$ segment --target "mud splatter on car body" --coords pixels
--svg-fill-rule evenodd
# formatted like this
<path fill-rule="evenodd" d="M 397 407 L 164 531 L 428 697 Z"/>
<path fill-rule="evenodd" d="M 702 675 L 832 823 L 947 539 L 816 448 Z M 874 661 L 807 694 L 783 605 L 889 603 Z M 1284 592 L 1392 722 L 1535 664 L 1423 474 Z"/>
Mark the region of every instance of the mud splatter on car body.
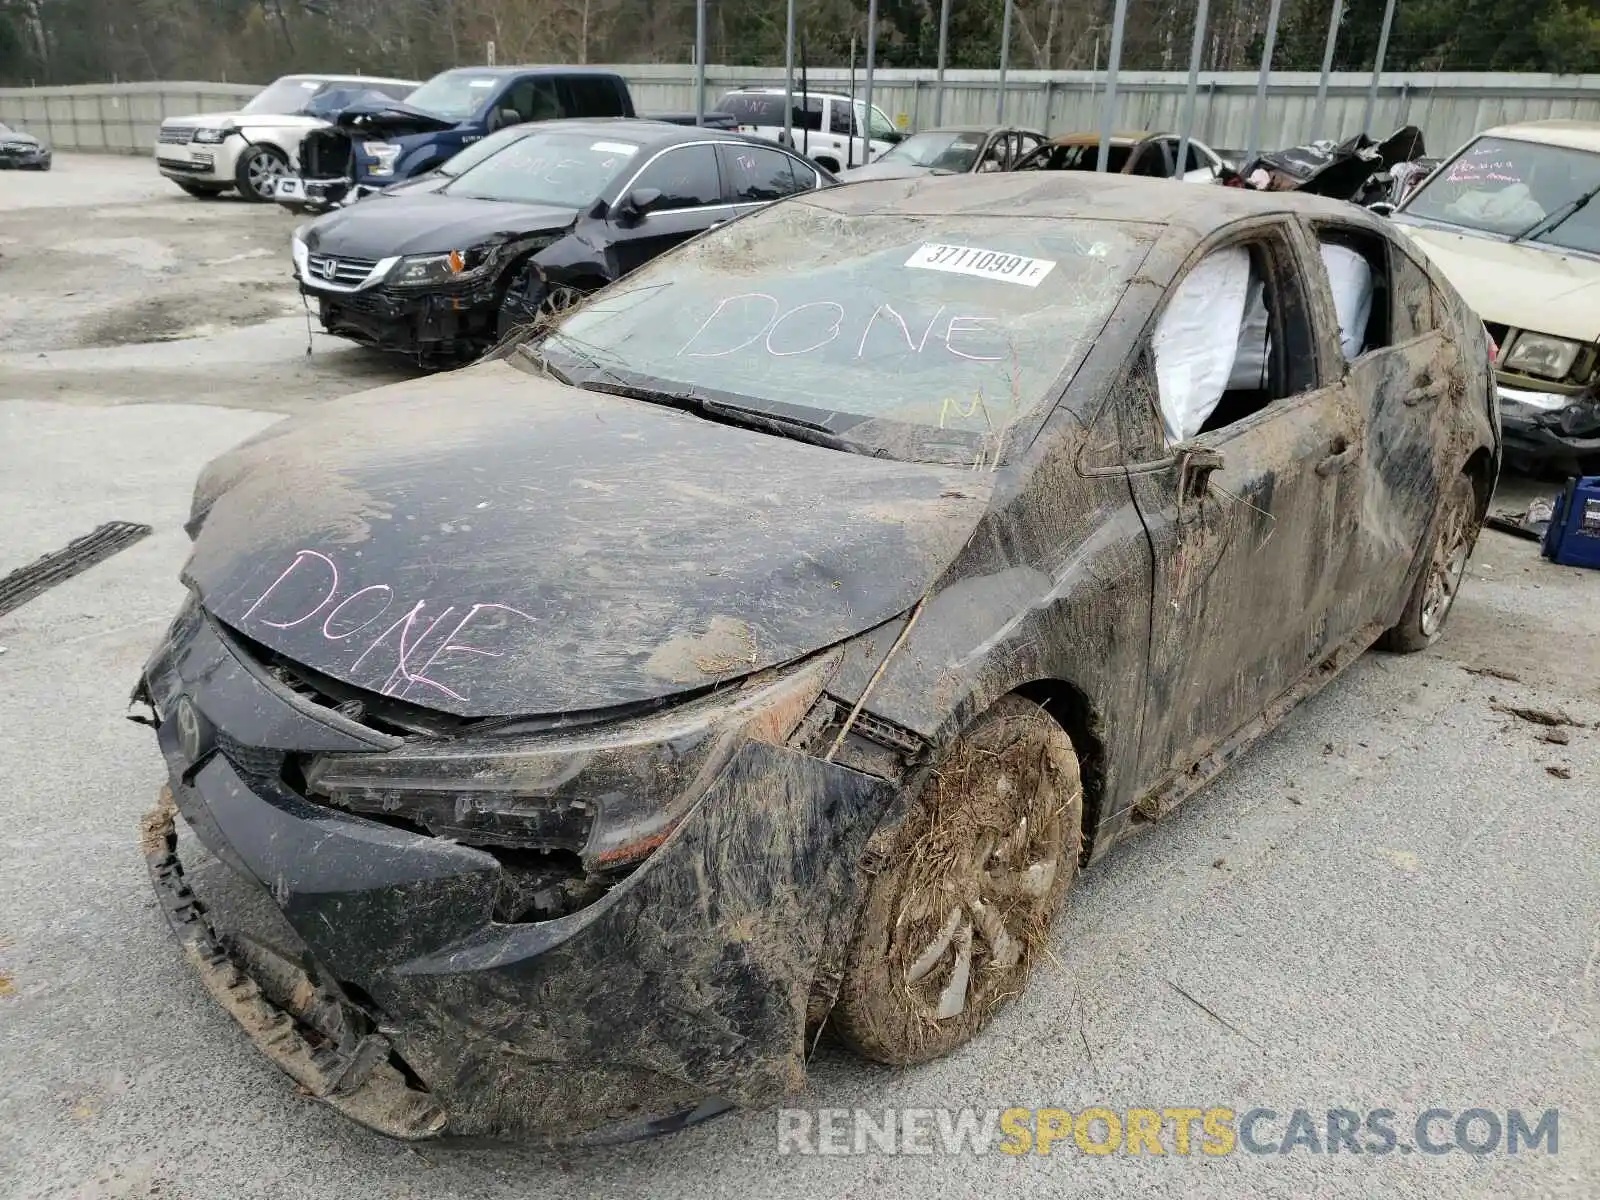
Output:
<path fill-rule="evenodd" d="M 155 817 L 144 847 L 169 915 L 197 962 L 249 978 L 283 1022 L 246 1013 L 258 1042 L 288 1030 L 326 1063 L 308 1090 L 395 1137 L 486 1134 L 555 1140 L 661 1131 L 733 1103 L 759 1104 L 803 1086 L 810 1037 L 833 1003 L 862 901 L 862 866 L 920 792 L 936 752 L 1004 696 L 1031 698 L 1065 728 L 1080 759 L 1084 863 L 1106 854 L 1136 817 L 1164 813 L 1400 620 L 1428 563 L 1445 482 L 1467 473 L 1481 520 L 1498 468 L 1497 425 L 1484 331 L 1441 281 L 1410 269 L 1382 222 L 1335 202 L 1140 181 L 982 176 L 871 182 L 776 206 L 659 259 L 641 278 L 706 276 L 773 302 L 765 326 L 695 343 L 725 300 L 684 288 L 665 334 L 709 372 L 758 339 L 798 379 L 806 346 L 752 258 L 766 221 L 834 231 L 843 256 L 972 278 L 1008 310 L 986 328 L 976 306 L 913 321 L 895 297 L 805 299 L 833 339 L 853 319 L 835 397 L 803 418 L 793 402 L 751 413 L 708 387 L 644 388 L 631 370 L 649 356 L 601 361 L 611 294 L 639 296 L 638 275 L 559 321 L 552 343 L 449 375 L 356 396 L 260 436 L 213 465 L 196 489 L 188 602 L 148 665 L 135 694 L 154 709 L 176 812 Z M 1163 440 L 1154 336 L 1176 286 L 1206 254 L 1250 245 L 1271 297 L 1270 404 L 1175 446 Z M 1316 272 L 1318 240 L 1333 233 L 1359 244 L 1384 283 L 1371 348 L 1347 363 L 1334 299 Z M 850 373 L 894 303 L 895 378 L 921 371 L 928 337 L 942 337 L 925 404 L 861 412 Z M 993 369 L 1013 392 L 949 405 L 955 373 Z M 983 260 L 935 238 L 987 221 L 1000 248 Z M 396 1078 L 413 1098 L 393 1109 Z"/>

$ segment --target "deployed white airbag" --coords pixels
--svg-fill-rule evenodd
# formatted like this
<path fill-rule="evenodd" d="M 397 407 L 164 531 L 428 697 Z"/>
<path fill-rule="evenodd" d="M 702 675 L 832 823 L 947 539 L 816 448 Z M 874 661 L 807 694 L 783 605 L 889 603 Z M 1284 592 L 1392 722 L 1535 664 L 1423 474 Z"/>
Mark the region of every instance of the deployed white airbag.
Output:
<path fill-rule="evenodd" d="M 1364 256 L 1349 247 L 1324 242 L 1319 248 L 1327 271 L 1340 330 L 1341 347 L 1347 361 L 1353 361 L 1365 348 L 1365 337 L 1370 318 L 1373 295 L 1373 275 L 1371 267 Z"/>
<path fill-rule="evenodd" d="M 1163 431 L 1168 444 L 1194 437 L 1219 402 L 1234 368 L 1250 276 L 1250 255 L 1246 247 L 1231 247 L 1214 252 L 1201 261 L 1177 287 L 1159 323 L 1153 341 Z"/>

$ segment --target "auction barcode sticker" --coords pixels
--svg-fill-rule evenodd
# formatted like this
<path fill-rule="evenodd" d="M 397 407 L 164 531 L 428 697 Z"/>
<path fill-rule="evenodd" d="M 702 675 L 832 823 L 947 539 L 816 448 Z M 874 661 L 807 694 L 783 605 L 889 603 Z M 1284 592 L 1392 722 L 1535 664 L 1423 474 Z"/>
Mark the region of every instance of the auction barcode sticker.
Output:
<path fill-rule="evenodd" d="M 907 267 L 956 273 L 1034 287 L 1042 281 L 1056 264 L 1054 260 L 1039 259 L 1002 252 L 955 245 L 925 243 L 905 262 Z"/>

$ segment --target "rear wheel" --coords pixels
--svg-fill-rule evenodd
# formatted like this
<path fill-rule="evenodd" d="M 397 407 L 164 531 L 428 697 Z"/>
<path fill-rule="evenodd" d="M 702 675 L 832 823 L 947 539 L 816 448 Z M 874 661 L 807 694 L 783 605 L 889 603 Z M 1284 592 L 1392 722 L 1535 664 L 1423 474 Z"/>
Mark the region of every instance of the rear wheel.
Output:
<path fill-rule="evenodd" d="M 256 145 L 248 148 L 239 160 L 236 170 L 236 180 L 238 191 L 245 200 L 255 202 L 265 202 L 274 199 L 275 181 L 288 174 L 288 161 L 283 152 L 274 147 L 265 145 Z"/>
<path fill-rule="evenodd" d="M 1384 649 L 1405 653 L 1419 651 L 1433 644 L 1441 634 L 1465 574 L 1466 564 L 1477 535 L 1477 496 L 1471 478 L 1464 473 L 1456 475 L 1444 493 L 1435 516 L 1429 553 L 1415 582 L 1400 621 L 1383 635 L 1378 644 Z"/>
<path fill-rule="evenodd" d="M 1020 992 L 1033 957 L 1044 952 L 1053 918 L 1076 870 L 1082 831 L 1083 802 L 1078 762 L 1071 739 L 1037 704 L 1012 696 L 1003 698 L 944 749 L 914 806 L 889 833 L 878 867 L 872 876 L 830 1025 L 845 1044 L 871 1060 L 906 1065 L 943 1055 L 974 1037 L 1003 1005 Z"/>

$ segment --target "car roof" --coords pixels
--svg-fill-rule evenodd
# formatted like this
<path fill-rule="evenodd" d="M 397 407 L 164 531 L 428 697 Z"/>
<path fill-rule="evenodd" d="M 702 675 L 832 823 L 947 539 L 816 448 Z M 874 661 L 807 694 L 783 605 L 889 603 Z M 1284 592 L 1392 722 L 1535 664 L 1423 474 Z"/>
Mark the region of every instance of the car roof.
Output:
<path fill-rule="evenodd" d="M 1050 139 L 1050 144 L 1056 146 L 1073 146 L 1098 145 L 1102 135 L 1098 132 L 1078 131 L 1056 136 Z M 1114 146 L 1131 146 L 1155 137 L 1168 136 L 1159 132 L 1145 131 L 1116 131 L 1110 135 L 1110 144 Z"/>
<path fill-rule="evenodd" d="M 329 83 L 380 83 L 417 85 L 417 80 L 366 75 L 356 75 L 332 73 L 302 72 L 279 77 L 280 79 L 305 80 L 313 80 Z"/>
<path fill-rule="evenodd" d="M 1273 214 L 1292 214 L 1335 219 L 1371 229 L 1385 228 L 1382 221 L 1348 202 L 1290 192 L 1260 192 L 1250 189 L 1195 185 L 1164 179 L 1076 171 L 1072 172 L 998 172 L 943 176 L 932 182 L 926 176 L 862 181 L 808 195 L 806 202 L 850 215 L 981 216 L 1081 219 L 1180 226 L 1203 234 L 1239 220 Z"/>
<path fill-rule="evenodd" d="M 602 68 L 543 64 L 467 67 L 448 68 L 438 74 L 469 74 L 501 78 L 519 75 L 544 75 L 591 76 L 611 78 L 619 77 L 618 72 Z"/>
<path fill-rule="evenodd" d="M 767 149 L 784 149 L 762 139 L 724 130 L 642 118 L 610 117 L 606 118 L 577 118 L 530 122 L 514 127 L 529 135 L 544 130 L 557 130 L 602 138 L 623 138 L 654 146 L 669 144 L 713 141 L 752 145 Z"/>
<path fill-rule="evenodd" d="M 787 89 L 781 86 L 765 85 L 750 85 L 730 89 L 723 95 L 744 94 L 783 95 Z M 797 87 L 793 89 L 793 94 L 798 97 L 803 96 L 825 98 L 852 99 L 847 93 L 813 89 L 805 90 Z"/>
<path fill-rule="evenodd" d="M 1516 140 L 1540 143 L 1600 153 L 1600 122 L 1589 122 L 1565 119 L 1552 119 L 1503 125 L 1484 130 L 1479 136 L 1493 136 Z"/>

